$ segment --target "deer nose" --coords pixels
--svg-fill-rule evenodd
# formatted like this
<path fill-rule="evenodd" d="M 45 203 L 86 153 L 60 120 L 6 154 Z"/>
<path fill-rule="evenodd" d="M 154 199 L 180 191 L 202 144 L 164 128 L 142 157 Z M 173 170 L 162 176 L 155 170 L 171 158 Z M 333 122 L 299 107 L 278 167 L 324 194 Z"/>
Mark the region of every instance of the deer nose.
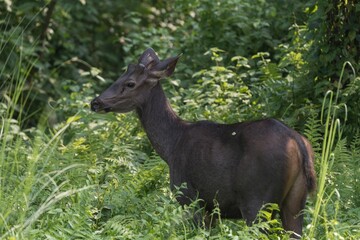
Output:
<path fill-rule="evenodd" d="M 101 100 L 97 97 L 91 101 L 91 110 L 95 112 L 97 112 L 101 111 L 103 104 Z"/>

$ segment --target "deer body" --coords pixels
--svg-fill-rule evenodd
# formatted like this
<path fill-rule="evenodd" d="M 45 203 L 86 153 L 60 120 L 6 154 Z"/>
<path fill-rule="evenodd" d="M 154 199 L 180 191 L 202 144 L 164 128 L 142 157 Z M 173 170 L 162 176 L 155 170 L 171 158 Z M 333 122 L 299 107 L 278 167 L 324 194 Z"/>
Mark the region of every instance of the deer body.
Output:
<path fill-rule="evenodd" d="M 181 205 L 185 205 L 198 198 L 202 199 L 206 210 L 211 211 L 214 207 L 214 198 L 218 203 L 222 217 L 233 218 L 244 218 L 248 224 L 252 223 L 264 203 L 277 203 L 280 208 L 280 215 L 285 229 L 291 230 L 300 235 L 302 231 L 302 215 L 298 214 L 304 208 L 307 194 L 315 188 L 315 178 L 311 146 L 305 138 L 279 121 L 271 119 L 231 124 L 220 124 L 207 121 L 201 121 L 192 123 L 180 119 L 171 108 L 158 79 L 172 74 L 178 58 L 171 58 L 161 62 L 152 49 L 147 49 L 140 58 L 138 66 L 130 66 L 123 76 L 101 95 L 92 101 L 92 110 L 99 112 L 104 111 L 126 112 L 135 109 L 150 141 L 157 152 L 168 164 L 170 171 L 170 183 L 171 189 L 186 183 L 186 188 L 182 190 L 183 194 L 177 198 Z"/>

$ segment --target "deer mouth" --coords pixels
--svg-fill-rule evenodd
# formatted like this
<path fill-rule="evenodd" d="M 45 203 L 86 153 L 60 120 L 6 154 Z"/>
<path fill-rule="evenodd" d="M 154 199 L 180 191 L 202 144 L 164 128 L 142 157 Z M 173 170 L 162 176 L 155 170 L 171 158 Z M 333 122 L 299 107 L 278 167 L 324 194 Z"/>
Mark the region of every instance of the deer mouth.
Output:
<path fill-rule="evenodd" d="M 95 97 L 91 102 L 90 107 L 91 105 L 91 110 L 97 113 L 106 113 L 110 112 L 123 113 L 129 112 L 135 109 L 135 105 L 130 102 L 127 102 L 125 98 L 125 100 L 118 100 L 115 104 L 113 103 L 108 104 L 107 100 L 102 99 L 98 97 Z"/>
<path fill-rule="evenodd" d="M 95 99 L 91 101 L 91 110 L 95 112 L 100 113 L 104 112 L 106 113 L 112 111 L 112 107 L 108 106 L 105 106 L 105 105 L 101 99 L 97 97 Z"/>
<path fill-rule="evenodd" d="M 112 111 L 113 109 L 110 107 L 106 107 L 102 110 L 105 111 L 107 113 Z"/>

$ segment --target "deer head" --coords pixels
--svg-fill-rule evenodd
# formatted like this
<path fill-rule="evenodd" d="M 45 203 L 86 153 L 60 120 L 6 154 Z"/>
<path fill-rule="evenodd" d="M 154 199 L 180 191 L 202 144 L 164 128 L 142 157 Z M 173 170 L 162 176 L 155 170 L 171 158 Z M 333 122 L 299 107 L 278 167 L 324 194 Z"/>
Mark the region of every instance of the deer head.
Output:
<path fill-rule="evenodd" d="M 163 78 L 171 75 L 174 71 L 177 62 L 180 56 L 172 57 L 162 61 L 160 61 L 154 50 L 149 48 L 140 57 L 137 64 L 130 64 L 125 73 L 108 88 L 91 102 L 91 110 L 97 112 L 115 112 L 122 113 L 132 111 L 141 105 L 147 98 L 153 87 L 158 84 L 159 80 Z"/>

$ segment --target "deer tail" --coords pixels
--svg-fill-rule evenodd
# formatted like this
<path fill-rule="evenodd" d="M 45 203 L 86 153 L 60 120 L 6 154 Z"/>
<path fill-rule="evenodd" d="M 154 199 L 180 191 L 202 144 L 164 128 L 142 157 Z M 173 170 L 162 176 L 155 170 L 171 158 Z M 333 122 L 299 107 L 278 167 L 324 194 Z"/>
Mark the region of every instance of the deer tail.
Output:
<path fill-rule="evenodd" d="M 316 189 L 316 175 L 314 167 L 314 153 L 310 143 L 306 138 L 302 136 L 302 141 L 300 141 L 304 144 L 300 144 L 302 151 L 302 158 L 303 162 L 302 162 L 304 174 L 305 174 L 307 185 L 307 189 L 309 193 L 314 192 Z"/>

